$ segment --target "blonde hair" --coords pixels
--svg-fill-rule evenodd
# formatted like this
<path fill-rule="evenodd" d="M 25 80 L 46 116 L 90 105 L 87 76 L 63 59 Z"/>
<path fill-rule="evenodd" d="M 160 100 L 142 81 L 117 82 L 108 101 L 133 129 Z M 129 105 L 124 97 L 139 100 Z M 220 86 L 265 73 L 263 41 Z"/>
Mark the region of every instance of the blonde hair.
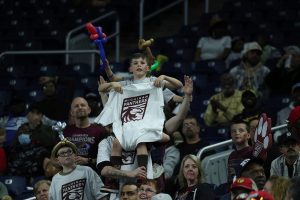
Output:
<path fill-rule="evenodd" d="M 203 177 L 200 159 L 196 156 L 191 154 L 187 154 L 182 160 L 180 167 L 179 176 L 178 174 L 178 179 L 180 187 L 180 189 L 186 188 L 188 185 L 187 186 L 187 181 L 183 174 L 184 164 L 187 161 L 185 160 L 191 159 L 197 165 L 198 169 L 198 174 L 197 181 L 198 183 L 202 183 L 203 179 Z"/>
<path fill-rule="evenodd" d="M 49 180 L 41 180 L 37 182 L 34 186 L 33 191 L 36 196 L 37 194 L 37 192 L 40 186 L 44 184 L 47 184 L 49 187 L 50 189 L 51 181 Z"/>
<path fill-rule="evenodd" d="M 286 195 L 286 192 L 290 184 L 290 179 L 286 177 L 274 175 L 273 175 L 267 180 L 272 184 L 271 188 L 273 197 L 274 197 L 274 200 L 284 200 Z"/>

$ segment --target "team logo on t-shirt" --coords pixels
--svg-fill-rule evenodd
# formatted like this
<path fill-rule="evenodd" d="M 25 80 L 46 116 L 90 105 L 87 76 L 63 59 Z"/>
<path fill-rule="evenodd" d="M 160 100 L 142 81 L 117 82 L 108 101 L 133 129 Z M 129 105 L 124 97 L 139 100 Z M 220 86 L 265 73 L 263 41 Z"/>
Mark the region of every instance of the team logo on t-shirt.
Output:
<path fill-rule="evenodd" d="M 149 98 L 149 94 L 145 94 L 147 95 L 136 96 L 136 97 L 125 98 L 123 101 L 121 116 L 122 124 L 132 121 L 135 121 L 142 120 L 144 116 L 147 105 L 148 100 Z"/>
<path fill-rule="evenodd" d="M 135 155 L 135 151 L 122 151 L 122 161 L 123 165 L 130 165 L 134 163 L 136 153 Z"/>
<path fill-rule="evenodd" d="M 86 179 L 78 179 L 80 180 L 76 180 L 63 185 L 62 186 L 62 191 L 61 189 L 62 195 L 62 199 L 65 200 L 75 200 L 73 199 L 79 200 L 83 200 L 84 194 L 84 190 L 86 182 Z"/>

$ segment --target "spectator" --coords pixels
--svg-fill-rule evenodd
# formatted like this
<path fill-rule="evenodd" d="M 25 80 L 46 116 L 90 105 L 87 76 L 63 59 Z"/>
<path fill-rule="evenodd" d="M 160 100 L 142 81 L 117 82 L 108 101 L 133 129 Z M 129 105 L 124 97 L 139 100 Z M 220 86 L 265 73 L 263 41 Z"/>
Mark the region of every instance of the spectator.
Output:
<path fill-rule="evenodd" d="M 57 87 L 58 87 L 56 81 L 51 79 L 45 79 L 47 80 L 41 83 L 41 84 L 44 97 L 39 103 L 41 104 L 42 111 L 45 115 L 43 120 L 45 124 L 52 125 L 56 123 L 58 121 L 67 121 L 68 117 L 68 113 L 69 103 L 67 99 L 66 100 L 66 95 L 60 96 L 62 95 L 59 95 Z"/>
<path fill-rule="evenodd" d="M 239 199 L 238 196 L 242 196 L 243 193 L 245 195 L 243 196 L 248 196 L 250 192 L 254 191 L 258 191 L 257 187 L 255 183 L 251 178 L 241 177 L 239 178 L 237 178 L 231 185 L 230 189 L 231 199 L 235 199 L 233 200 Z M 221 199 L 223 200 L 225 198 Z"/>
<path fill-rule="evenodd" d="M 261 32 L 256 35 L 256 41 L 262 48 L 261 62 L 264 64 L 267 60 L 275 58 L 279 58 L 281 56 L 279 50 L 275 48 L 275 47 L 271 45 L 271 42 L 270 35 L 269 35 L 266 33 Z"/>
<path fill-rule="evenodd" d="M 240 172 L 237 174 L 237 177 L 244 177 L 251 178 L 256 184 L 259 190 L 262 190 L 265 184 L 266 180 L 265 172 L 263 167 L 264 163 L 264 162 L 262 159 L 258 158 L 254 158 L 250 159 L 246 159 L 241 162 L 239 166 L 239 170 L 236 171 Z"/>
<path fill-rule="evenodd" d="M 233 117 L 238 114 L 241 113 L 244 108 L 244 107 L 241 102 L 241 100 L 242 92 L 238 90 L 235 89 L 234 78 L 229 74 L 223 74 L 220 78 L 220 83 L 222 88 L 221 92 L 216 94 L 211 97 L 208 105 L 204 114 L 204 121 L 207 126 L 228 125 L 229 125 Z"/>
<path fill-rule="evenodd" d="M 4 144 L 6 136 L 5 129 L 4 129 L 0 127 L 0 161 L 1 159 L 0 168 L 0 176 L 4 174 L 5 174 L 6 170 L 7 170 L 7 152 L 5 148 L 4 149 Z"/>
<path fill-rule="evenodd" d="M 214 200 L 214 194 L 211 188 L 210 188 L 209 184 L 203 183 L 203 179 L 201 165 L 200 161 L 196 156 L 189 154 L 184 157 L 181 163 L 180 170 L 178 177 L 179 185 L 180 187 L 178 191 L 177 191 L 174 199 L 176 200 L 183 199 L 197 199 Z"/>
<path fill-rule="evenodd" d="M 295 84 L 300 81 L 300 51 L 299 47 L 295 46 L 288 46 L 284 48 L 285 53 L 279 60 L 276 66 L 266 78 L 266 82 L 271 91 L 271 94 L 289 95 L 290 89 Z"/>
<path fill-rule="evenodd" d="M 218 16 L 216 15 L 214 16 L 213 16 L 210 22 L 209 31 L 209 36 L 205 37 L 201 37 L 198 42 L 196 51 L 195 56 L 195 61 L 214 59 L 216 59 L 225 60 L 227 57 L 230 51 L 231 45 L 231 38 L 227 33 L 227 23 Z"/>
<path fill-rule="evenodd" d="M 36 197 L 36 200 L 48 200 L 49 191 L 51 183 L 51 181 L 47 180 L 41 180 L 39 181 L 35 184 L 33 189 L 35 197 Z"/>
<path fill-rule="evenodd" d="M 267 181 L 264 187 L 264 190 L 271 194 L 274 198 L 274 200 L 284 200 L 286 195 L 286 192 L 290 184 L 290 179 L 286 177 L 273 175 Z"/>
<path fill-rule="evenodd" d="M 138 200 L 138 185 L 136 183 L 132 182 L 128 182 L 126 183 L 122 186 L 121 191 L 120 199 L 123 200 Z"/>
<path fill-rule="evenodd" d="M 241 113 L 240 113 L 235 116 L 234 115 L 233 121 L 236 120 L 242 120 L 248 123 L 251 120 L 254 118 L 258 118 L 260 114 L 261 112 L 262 114 L 261 108 L 258 104 L 257 97 L 254 91 L 249 90 L 245 90 L 242 94 L 241 101 L 244 108 Z"/>
<path fill-rule="evenodd" d="M 148 180 L 144 183 L 143 183 L 139 186 L 138 199 L 141 200 L 149 200 L 155 195 L 159 193 L 162 189 L 161 187 L 160 189 L 155 180 Z"/>
<path fill-rule="evenodd" d="M 239 166 L 237 166 L 235 170 L 237 173 L 237 178 L 243 177 L 252 179 L 255 183 L 258 189 L 261 190 L 262 190 L 266 182 L 266 178 L 264 168 L 263 169 L 264 162 L 262 159 L 258 158 L 249 158 L 242 161 Z M 221 200 L 232 200 L 231 195 L 229 192 L 221 197 Z M 246 198 L 241 198 L 244 199 Z"/>
<path fill-rule="evenodd" d="M 133 79 L 128 81 L 104 83 L 100 85 L 100 91 L 104 92 L 108 92 L 113 89 L 115 91 L 110 93 L 110 97 L 106 106 L 100 116 L 98 122 L 107 125 L 113 122 L 113 127 L 116 138 L 116 141 L 113 146 L 111 160 L 114 164 L 119 165 L 122 163 L 121 158 L 122 149 L 129 151 L 136 149 L 137 154 L 138 166 L 147 166 L 149 153 L 145 143 L 158 142 L 164 142 L 169 140 L 169 136 L 162 132 L 164 117 L 163 111 L 161 106 L 162 102 L 162 89 L 158 89 L 161 87 L 166 87 L 170 89 L 182 88 L 182 83 L 174 78 L 163 75 L 161 75 L 157 78 L 153 77 L 147 78 L 147 71 L 149 71 L 149 67 L 146 59 L 146 55 L 139 53 L 135 53 L 130 60 L 130 66 L 129 70 L 133 73 Z M 118 114 L 111 116 L 112 112 Z M 150 120 L 152 124 L 150 129 Z M 154 84 L 156 88 L 152 88 Z M 150 107 L 152 109 L 145 109 Z M 153 117 L 155 112 L 155 117 Z M 119 116 L 121 114 L 121 119 Z"/>
<path fill-rule="evenodd" d="M 71 199 L 69 198 L 78 199 L 95 199 L 102 200 L 107 199 L 106 194 L 100 192 L 100 189 L 103 184 L 101 179 L 96 172 L 87 166 L 83 166 L 76 164 L 77 147 L 66 139 L 64 139 L 57 144 L 53 149 L 51 154 L 51 158 L 55 158 L 63 168 L 61 172 L 58 173 L 53 177 L 49 193 L 49 200 L 66 199 Z"/>
<path fill-rule="evenodd" d="M 298 137 L 294 134 L 287 132 L 279 137 L 278 140 L 278 145 L 280 150 L 281 156 L 272 161 L 271 166 L 270 174 L 272 175 L 283 176 L 291 178 L 295 176 L 299 176 L 300 168 L 300 146 Z"/>
<path fill-rule="evenodd" d="M 292 110 L 296 107 L 294 106 L 300 106 L 300 81 L 292 86 L 291 93 L 291 100 L 290 104 L 282 109 L 278 112 L 277 113 L 277 117 L 276 126 L 282 125 L 287 123 L 287 119 L 291 111 Z M 277 141 L 277 137 L 288 131 L 285 127 L 284 129 L 277 130 L 274 134 L 274 140 Z"/>
<path fill-rule="evenodd" d="M 34 103 L 29 107 L 27 116 L 27 122 L 21 125 L 18 131 L 22 131 L 27 133 L 30 135 L 30 139 L 35 143 L 40 145 L 47 149 L 48 153 L 48 156 L 50 156 L 50 153 L 55 144 L 59 141 L 59 138 L 57 132 L 53 131 L 51 126 L 45 125 L 44 125 L 42 121 L 43 117 L 42 108 L 40 104 L 38 103 Z"/>
<path fill-rule="evenodd" d="M 227 58 L 226 59 L 225 64 L 226 62 L 226 68 L 228 71 L 230 67 L 232 62 L 235 61 L 241 60 L 242 56 L 242 52 L 244 43 L 244 38 L 240 37 L 236 37 L 232 39 L 231 44 L 231 50 Z"/>
<path fill-rule="evenodd" d="M 237 173 L 235 170 L 237 167 L 241 162 L 242 161 L 247 158 L 251 158 L 253 149 L 249 144 L 248 142 L 250 138 L 249 127 L 249 125 L 245 122 L 241 120 L 239 121 L 232 122 L 230 129 L 231 137 L 231 138 L 235 147 L 235 150 L 229 155 L 228 162 L 228 183 L 232 182 L 234 179 Z"/>
<path fill-rule="evenodd" d="M 192 116 L 187 116 L 184 120 L 182 124 L 182 134 L 184 138 L 184 142 L 177 145 L 178 150 L 179 148 L 180 154 L 180 162 L 182 161 L 183 157 L 184 157 L 189 154 L 197 155 L 198 152 L 204 147 L 209 145 L 210 144 L 200 138 L 201 132 L 200 125 L 196 118 Z"/>
<path fill-rule="evenodd" d="M 88 118 L 91 111 L 90 106 L 89 108 L 87 101 L 81 97 L 77 97 L 73 99 L 71 106 L 71 115 L 74 117 L 75 123 L 74 125 L 68 125 L 64 130 L 64 135 L 67 139 L 75 144 L 78 150 L 78 153 L 76 159 L 76 163 L 82 165 L 88 165 L 95 169 L 96 165 L 96 161 L 98 145 L 101 140 L 107 136 L 105 128 L 99 125 L 90 123 Z"/>
<path fill-rule="evenodd" d="M 229 73 L 235 78 L 236 87 L 241 90 L 244 90 L 249 89 L 255 91 L 258 97 L 258 99 L 262 99 L 262 97 L 266 98 L 267 93 L 267 89 L 265 86 L 265 77 L 269 74 L 270 70 L 269 68 L 265 66 L 261 63 L 261 59 L 262 49 L 260 45 L 256 42 L 248 42 L 250 43 L 245 43 L 244 48 L 242 52 L 242 62 L 238 65 L 232 68 Z"/>
<path fill-rule="evenodd" d="M 13 96 L 9 104 L 8 109 L 8 114 L 0 118 L 0 127 L 1 127 L 5 128 L 6 132 L 6 140 L 4 144 L 5 148 L 9 149 L 12 143 L 12 142 L 16 135 L 18 128 L 27 121 L 26 114 L 26 103 L 24 99 L 20 97 L 16 96 Z"/>

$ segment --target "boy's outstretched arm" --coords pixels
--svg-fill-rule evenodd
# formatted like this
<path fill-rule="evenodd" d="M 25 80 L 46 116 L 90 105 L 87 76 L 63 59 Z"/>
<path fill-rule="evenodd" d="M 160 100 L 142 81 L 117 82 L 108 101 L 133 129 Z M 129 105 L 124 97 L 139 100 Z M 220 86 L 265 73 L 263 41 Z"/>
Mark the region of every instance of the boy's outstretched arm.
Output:
<path fill-rule="evenodd" d="M 161 75 L 155 80 L 154 85 L 157 87 L 161 87 L 161 83 L 164 79 L 165 81 L 165 87 L 169 89 L 179 89 L 183 87 L 183 86 L 182 82 L 175 78 L 164 75 Z"/>
<path fill-rule="evenodd" d="M 110 81 L 115 82 L 122 81 L 123 79 L 122 77 L 118 76 L 115 75 L 112 71 L 109 64 L 109 62 L 106 58 L 105 69 L 104 67 L 105 71 L 105 72 Z"/>
<path fill-rule="evenodd" d="M 108 92 L 113 89 L 117 92 L 122 93 L 123 89 L 122 91 L 122 85 L 118 82 L 111 82 L 107 83 L 104 83 L 100 85 L 99 84 L 98 91 L 101 92 Z"/>

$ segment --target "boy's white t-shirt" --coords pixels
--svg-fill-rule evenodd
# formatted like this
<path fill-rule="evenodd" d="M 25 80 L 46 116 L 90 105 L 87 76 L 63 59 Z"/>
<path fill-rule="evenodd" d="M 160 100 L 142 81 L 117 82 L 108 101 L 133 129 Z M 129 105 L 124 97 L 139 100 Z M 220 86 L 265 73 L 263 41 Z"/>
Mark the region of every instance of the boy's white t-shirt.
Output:
<path fill-rule="evenodd" d="M 155 78 L 147 78 L 137 81 L 124 81 L 120 82 L 123 86 L 123 93 L 121 94 L 112 90 L 109 94 L 109 98 L 103 110 L 95 120 L 96 123 L 99 123 L 105 126 L 113 123 L 113 131 L 116 137 L 125 151 L 130 151 L 135 149 L 139 143 L 160 141 L 162 138 L 162 133 L 165 117 L 163 110 L 164 102 L 163 98 L 162 87 L 158 88 L 154 86 L 154 82 Z"/>

